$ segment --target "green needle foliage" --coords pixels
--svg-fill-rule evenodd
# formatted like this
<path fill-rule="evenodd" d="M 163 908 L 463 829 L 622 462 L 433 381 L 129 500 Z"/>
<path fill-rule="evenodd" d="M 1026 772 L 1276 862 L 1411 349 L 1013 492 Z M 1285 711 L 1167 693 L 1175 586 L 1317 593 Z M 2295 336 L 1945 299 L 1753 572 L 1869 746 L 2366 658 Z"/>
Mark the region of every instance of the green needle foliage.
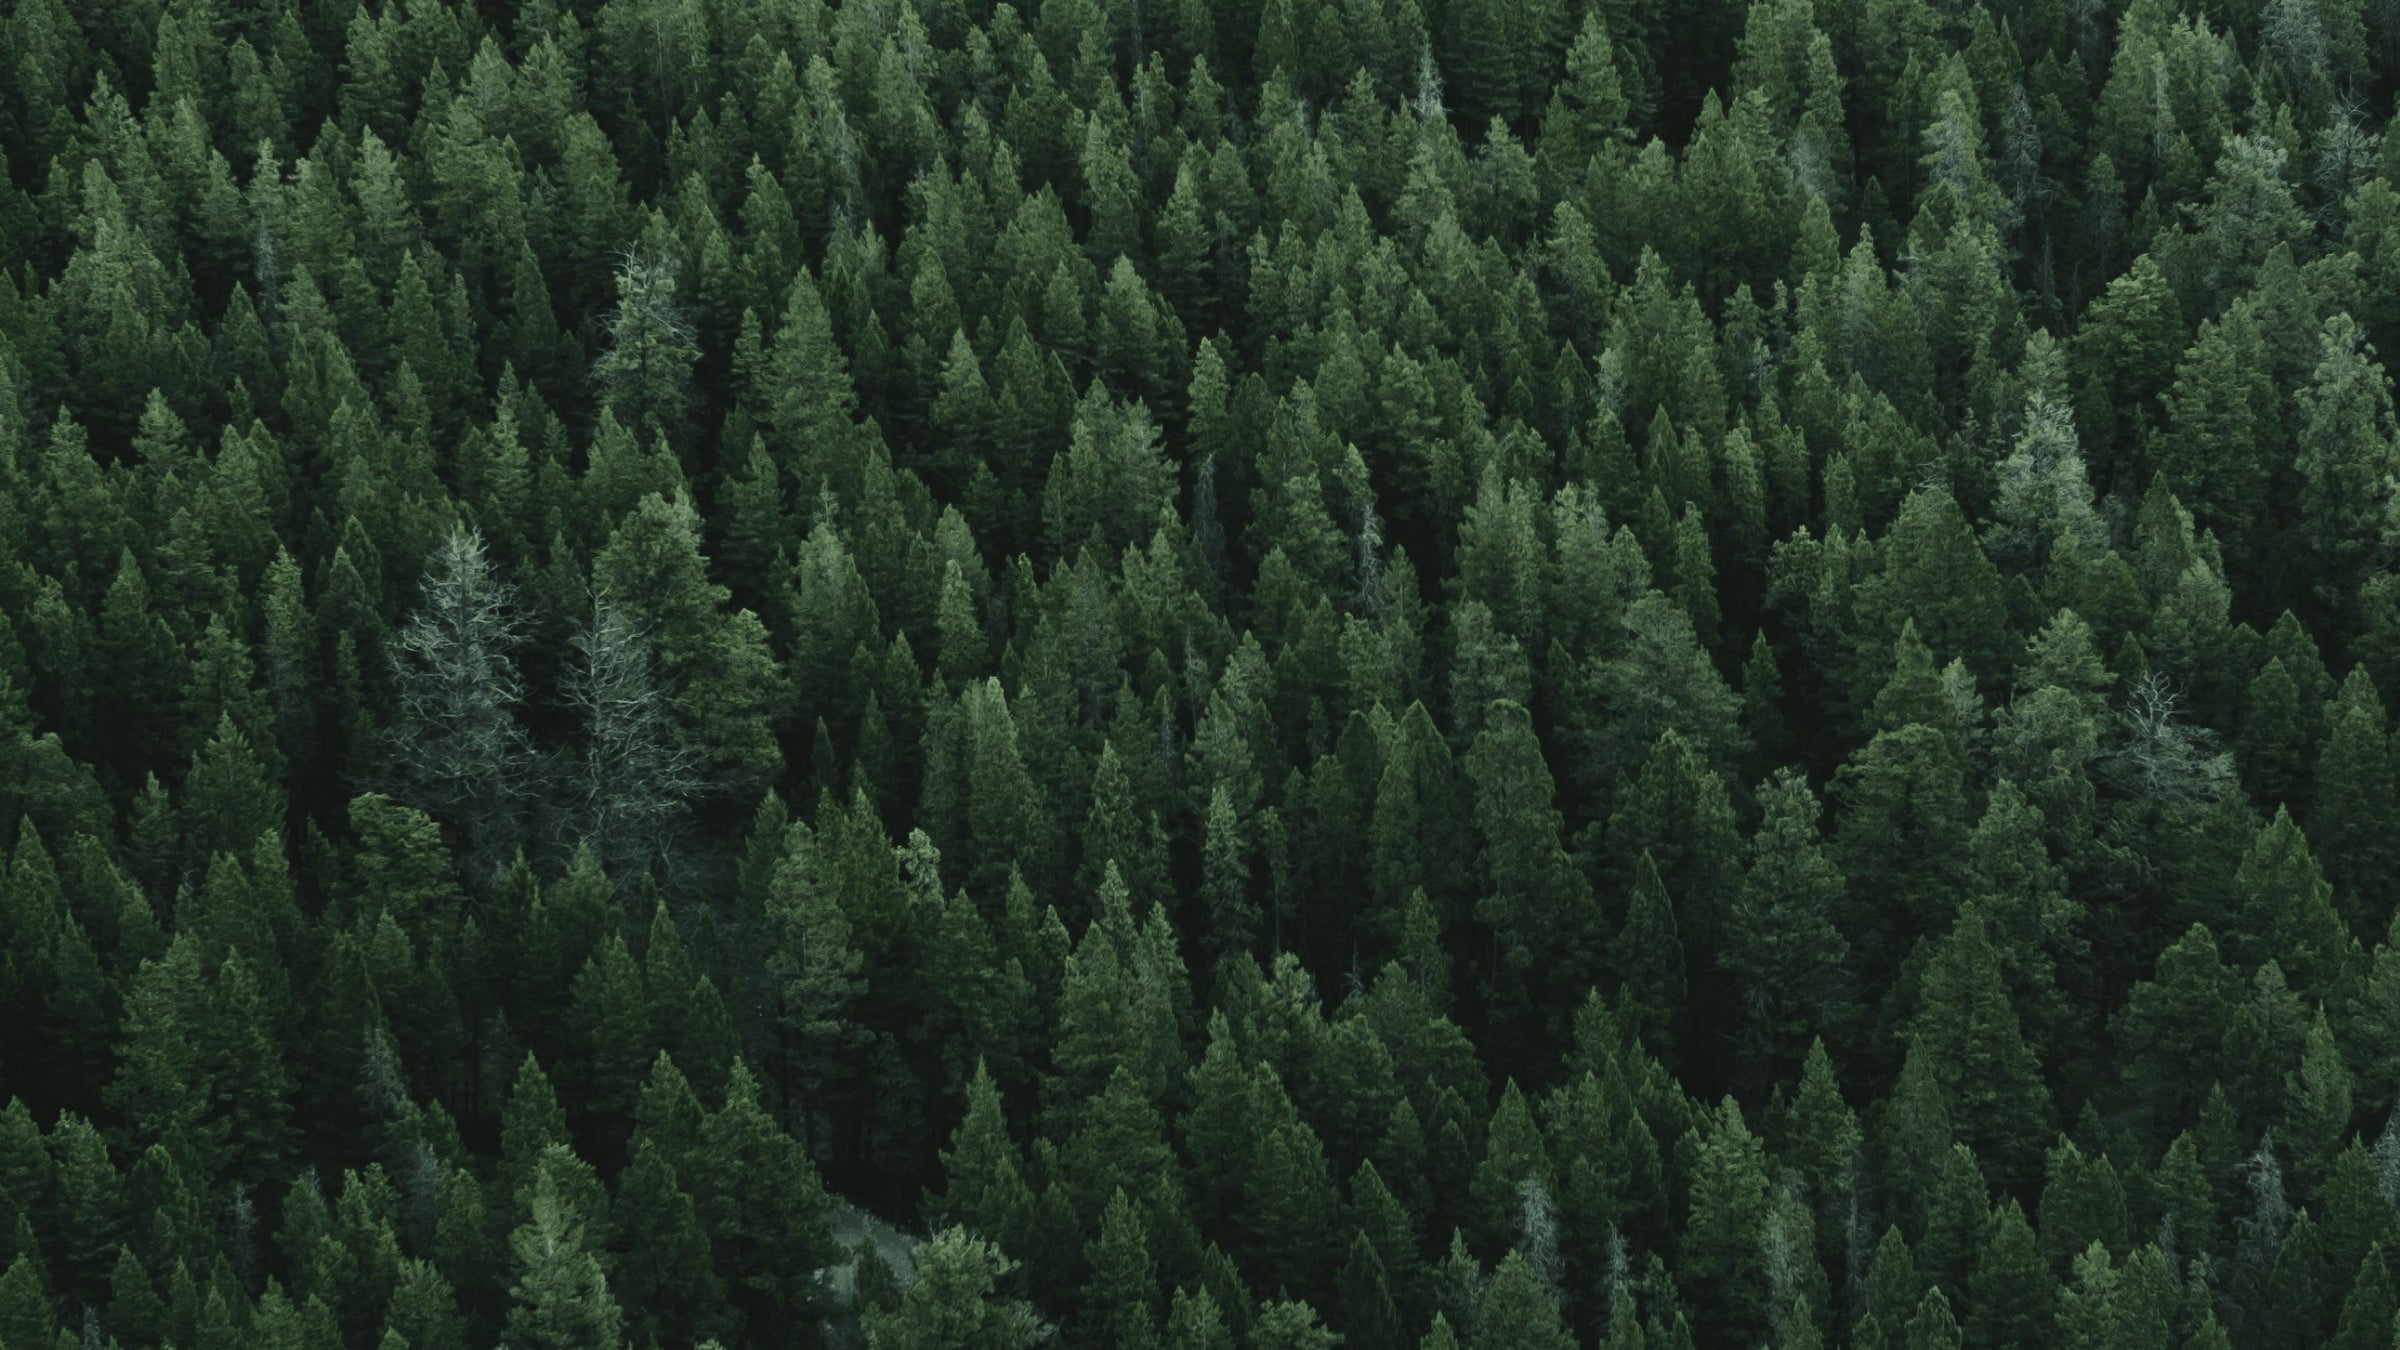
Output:
<path fill-rule="evenodd" d="M 2331 0 L 11 0 L 0 4 L 0 1348 L 526 1350 L 1942 1347 L 2388 1346 L 2400 1298 L 2400 506 L 2400 5 Z"/>

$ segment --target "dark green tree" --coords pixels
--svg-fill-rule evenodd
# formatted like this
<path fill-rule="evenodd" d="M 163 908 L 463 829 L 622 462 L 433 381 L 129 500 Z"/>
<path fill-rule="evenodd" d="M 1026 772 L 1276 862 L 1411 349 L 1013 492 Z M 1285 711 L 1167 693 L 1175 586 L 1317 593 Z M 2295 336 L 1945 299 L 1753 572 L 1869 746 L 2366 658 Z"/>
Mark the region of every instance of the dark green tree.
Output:
<path fill-rule="evenodd" d="M 1952 1120 L 1961 1142 L 1974 1147 L 2011 1184 L 2031 1175 L 2041 1133 L 2050 1113 L 2050 1100 L 2035 1053 L 2024 1042 L 1981 911 L 1970 905 L 1935 952 L 1925 971 L 1921 1006 L 1908 1031 L 1911 1057 L 1925 1055 L 1951 1104 Z"/>
<path fill-rule="evenodd" d="M 2365 562 L 2387 529 L 2396 471 L 2400 471 L 2400 430 L 2396 430 L 2386 381 L 2377 377 L 2379 366 L 2358 325 L 2345 313 L 2329 317 L 2322 330 L 2319 359 L 2306 387 L 2297 393 L 2297 467 L 2301 477 L 2299 542 L 2314 560 L 2311 590 L 2319 604 L 2333 610 L 2349 603 Z"/>
<path fill-rule="evenodd" d="M 632 638 L 650 651 L 681 744 L 699 752 L 719 783 L 751 782 L 774 772 L 781 762 L 768 719 L 780 685 L 761 622 L 746 610 L 727 611 L 728 591 L 708 578 L 697 512 L 680 494 L 673 500 L 647 496 L 592 562 L 593 589 L 622 612 Z"/>
<path fill-rule="evenodd" d="M 1483 841 L 1482 870 L 1487 880 L 1476 913 L 1495 933 L 1495 991 L 1514 988 L 1529 996 L 1528 981 L 1535 978 L 1566 989 L 1588 981 L 1595 964 L 1592 948 L 1598 929 L 1587 885 L 1562 848 L 1554 782 L 1525 708 L 1504 702 L 1491 708 L 1490 724 L 1467 755 L 1465 768 L 1474 794 L 1474 821 Z"/>
<path fill-rule="evenodd" d="M 1739 982 L 1741 1052 L 1759 1081 L 1780 1081 L 1803 1056 L 1803 1043 L 1843 1028 L 1850 1011 L 1849 946 L 1836 925 L 1848 909 L 1845 880 L 1826 855 L 1818 837 L 1819 802 L 1799 773 L 1781 770 L 1760 791 L 1762 819 L 1753 840 L 1749 872 L 1727 920 L 1721 966 Z"/>
<path fill-rule="evenodd" d="M 677 275 L 671 261 L 635 250 L 618 259 L 615 281 L 618 305 L 606 320 L 606 346 L 591 370 L 603 403 L 625 425 L 641 435 L 678 430 L 686 413 L 686 389 L 699 349 L 692 327 L 677 302 Z"/>

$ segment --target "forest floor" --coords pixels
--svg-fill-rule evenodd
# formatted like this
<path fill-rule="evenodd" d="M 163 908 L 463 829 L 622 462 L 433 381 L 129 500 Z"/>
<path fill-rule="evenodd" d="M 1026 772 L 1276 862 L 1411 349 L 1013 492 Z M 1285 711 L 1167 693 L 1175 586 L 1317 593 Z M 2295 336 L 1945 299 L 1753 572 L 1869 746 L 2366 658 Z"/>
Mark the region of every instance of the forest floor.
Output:
<path fill-rule="evenodd" d="M 819 1272 L 840 1306 L 847 1307 L 853 1295 L 860 1256 L 865 1243 L 871 1240 L 894 1277 L 896 1286 L 904 1292 L 914 1281 L 913 1253 L 920 1240 L 847 1201 L 840 1201 L 832 1221 L 833 1236 L 848 1256 L 846 1260 Z"/>

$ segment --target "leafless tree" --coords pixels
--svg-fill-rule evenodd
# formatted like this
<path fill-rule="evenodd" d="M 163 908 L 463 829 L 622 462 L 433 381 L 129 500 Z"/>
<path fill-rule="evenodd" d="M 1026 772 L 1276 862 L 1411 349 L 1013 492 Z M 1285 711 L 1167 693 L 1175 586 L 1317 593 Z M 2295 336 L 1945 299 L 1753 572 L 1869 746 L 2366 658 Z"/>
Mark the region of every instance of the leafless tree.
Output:
<path fill-rule="evenodd" d="M 1530 1267 L 1546 1288 L 1557 1293 L 1562 1272 L 1554 1205 L 1548 1189 L 1538 1177 L 1526 1177 L 1519 1183 L 1521 1251 Z"/>
<path fill-rule="evenodd" d="M 2232 758 L 2220 750 L 2210 729 L 2187 722 L 2178 717 L 2178 698 L 2170 683 L 2153 671 L 2134 683 L 2121 714 L 2122 741 L 2107 763 L 2117 782 L 2138 799 L 2161 803 L 2198 803 L 2214 799 L 2235 788 Z"/>
<path fill-rule="evenodd" d="M 693 800 L 703 791 L 703 755 L 676 735 L 666 695 L 654 673 L 648 639 L 605 594 L 594 595 L 591 616 L 573 641 L 579 657 L 565 681 L 566 700 L 583 725 L 583 740 L 562 773 L 563 819 L 568 842 L 588 842 L 617 880 L 630 881 L 662 851 Z"/>
<path fill-rule="evenodd" d="M 471 858 L 487 864 L 515 843 L 517 810 L 527 790 L 534 759 L 514 710 L 524 693 L 510 653 L 518 637 L 509 588 L 496 574 L 479 535 L 470 528 L 454 529 L 436 550 L 425 575 L 420 606 L 397 636 L 394 654 L 401 713 L 390 732 L 395 770 L 401 780 L 395 795 L 444 821 L 464 835 Z"/>

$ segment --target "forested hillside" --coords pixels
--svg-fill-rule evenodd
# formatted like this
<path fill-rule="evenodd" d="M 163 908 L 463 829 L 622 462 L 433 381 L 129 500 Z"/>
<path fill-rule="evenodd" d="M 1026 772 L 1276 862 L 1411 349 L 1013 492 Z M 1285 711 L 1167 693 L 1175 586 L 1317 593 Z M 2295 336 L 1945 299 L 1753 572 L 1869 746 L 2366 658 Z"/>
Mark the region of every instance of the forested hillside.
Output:
<path fill-rule="evenodd" d="M 2400 744 L 2400 436 L 2384 354 L 2400 353 L 2400 2 L 2354 0 L 0 0 L 0 1346 L 8 1350 L 625 1350 L 820 1346 L 1225 1350 L 2393 1346 L 2400 1301 Z M 860 1208 L 924 1239 L 849 1261 Z"/>

